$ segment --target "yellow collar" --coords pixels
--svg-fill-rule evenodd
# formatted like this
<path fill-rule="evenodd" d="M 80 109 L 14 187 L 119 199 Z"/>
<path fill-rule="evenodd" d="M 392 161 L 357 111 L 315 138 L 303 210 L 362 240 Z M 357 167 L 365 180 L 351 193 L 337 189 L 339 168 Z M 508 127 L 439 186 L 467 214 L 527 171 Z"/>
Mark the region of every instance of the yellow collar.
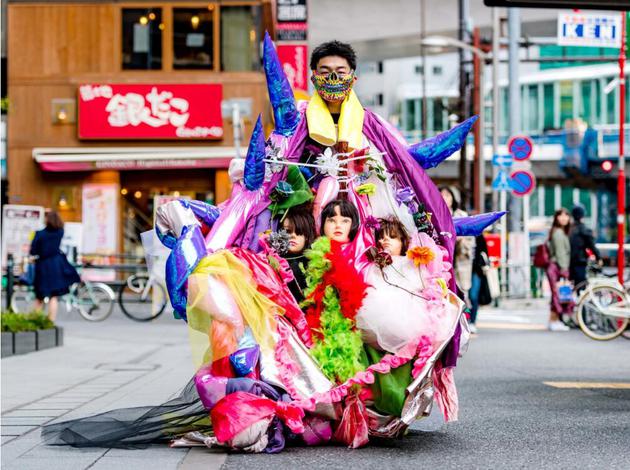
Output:
<path fill-rule="evenodd" d="M 350 151 L 361 148 L 363 141 L 362 131 L 364 116 L 364 110 L 353 89 L 341 105 L 341 111 L 338 122 L 338 132 L 332 117 L 324 100 L 315 92 L 308 104 L 306 111 L 306 115 L 310 137 L 317 142 L 326 146 L 332 146 L 339 142 L 347 142 Z"/>

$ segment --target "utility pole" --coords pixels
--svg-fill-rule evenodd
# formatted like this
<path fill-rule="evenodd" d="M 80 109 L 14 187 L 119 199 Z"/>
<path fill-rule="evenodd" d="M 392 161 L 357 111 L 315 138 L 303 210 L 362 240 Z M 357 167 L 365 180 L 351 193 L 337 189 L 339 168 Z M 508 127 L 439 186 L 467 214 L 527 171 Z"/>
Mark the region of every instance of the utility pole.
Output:
<path fill-rule="evenodd" d="M 421 14 L 421 46 L 422 68 L 422 75 L 421 79 L 422 89 L 422 104 L 421 108 L 422 130 L 422 140 L 427 139 L 428 135 L 427 134 L 428 125 L 427 120 L 428 112 L 427 108 L 428 104 L 426 84 L 427 84 L 426 78 L 428 71 L 426 63 L 426 49 L 424 45 L 424 41 L 426 36 L 426 0 L 420 0 Z"/>
<path fill-rule="evenodd" d="M 621 42 L 619 61 L 620 79 L 619 128 L 619 160 L 617 198 L 618 196 L 617 233 L 618 251 L 617 255 L 618 267 L 618 279 L 620 284 L 624 286 L 624 276 L 625 258 L 624 253 L 625 231 L 625 209 L 626 203 L 625 196 L 627 191 L 625 173 L 625 151 L 624 147 L 625 141 L 625 131 L 624 127 L 625 117 L 626 88 L 625 85 L 625 68 L 627 40 L 626 35 L 626 25 L 627 13 L 622 11 Z"/>
<path fill-rule="evenodd" d="M 467 62 L 469 61 L 470 53 L 460 48 L 459 53 L 459 63 L 460 67 L 459 80 L 459 93 L 460 97 L 459 108 L 460 122 L 467 118 L 469 113 L 468 86 Z M 458 0 L 458 13 L 459 17 L 458 40 L 470 45 L 469 36 L 469 0 Z M 459 171 L 459 184 L 461 195 L 460 205 L 465 208 L 467 181 L 467 146 L 465 142 L 460 152 Z"/>

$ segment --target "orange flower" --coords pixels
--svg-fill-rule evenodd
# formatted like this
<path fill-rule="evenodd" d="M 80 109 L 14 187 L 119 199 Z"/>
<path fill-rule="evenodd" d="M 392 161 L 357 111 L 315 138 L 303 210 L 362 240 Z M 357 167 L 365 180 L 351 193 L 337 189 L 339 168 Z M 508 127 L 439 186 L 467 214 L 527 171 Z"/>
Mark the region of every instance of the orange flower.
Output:
<path fill-rule="evenodd" d="M 426 265 L 432 261 L 436 257 L 429 247 L 415 247 L 407 251 L 407 257 L 411 259 L 414 262 L 415 266 Z"/>

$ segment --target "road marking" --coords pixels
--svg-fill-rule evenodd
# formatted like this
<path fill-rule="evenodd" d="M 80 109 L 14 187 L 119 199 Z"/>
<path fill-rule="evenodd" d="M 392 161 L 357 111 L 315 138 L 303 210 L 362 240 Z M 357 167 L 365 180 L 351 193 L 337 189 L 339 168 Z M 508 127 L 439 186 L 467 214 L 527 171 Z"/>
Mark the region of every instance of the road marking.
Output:
<path fill-rule="evenodd" d="M 521 330 L 546 330 L 548 326 L 541 324 L 526 324 L 520 323 L 498 322 L 478 322 L 476 326 L 480 329 L 498 329 Z"/>
<path fill-rule="evenodd" d="M 630 383 L 604 382 L 555 382 L 551 381 L 549 382 L 543 382 L 543 384 L 556 388 L 565 389 L 630 389 Z"/>

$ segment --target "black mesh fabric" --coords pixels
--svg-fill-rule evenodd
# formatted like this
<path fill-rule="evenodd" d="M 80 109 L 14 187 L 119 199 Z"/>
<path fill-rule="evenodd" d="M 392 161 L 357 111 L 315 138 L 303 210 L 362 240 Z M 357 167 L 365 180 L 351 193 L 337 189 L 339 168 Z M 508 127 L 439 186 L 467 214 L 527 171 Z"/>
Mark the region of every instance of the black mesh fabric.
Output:
<path fill-rule="evenodd" d="M 42 439 L 46 445 L 69 445 L 75 447 L 143 448 L 151 444 L 164 442 L 192 431 L 208 432 L 212 429 L 208 414 L 200 400 L 193 380 L 191 380 L 178 396 L 158 406 L 148 406 L 118 409 L 92 416 L 44 426 L 42 430 Z"/>

